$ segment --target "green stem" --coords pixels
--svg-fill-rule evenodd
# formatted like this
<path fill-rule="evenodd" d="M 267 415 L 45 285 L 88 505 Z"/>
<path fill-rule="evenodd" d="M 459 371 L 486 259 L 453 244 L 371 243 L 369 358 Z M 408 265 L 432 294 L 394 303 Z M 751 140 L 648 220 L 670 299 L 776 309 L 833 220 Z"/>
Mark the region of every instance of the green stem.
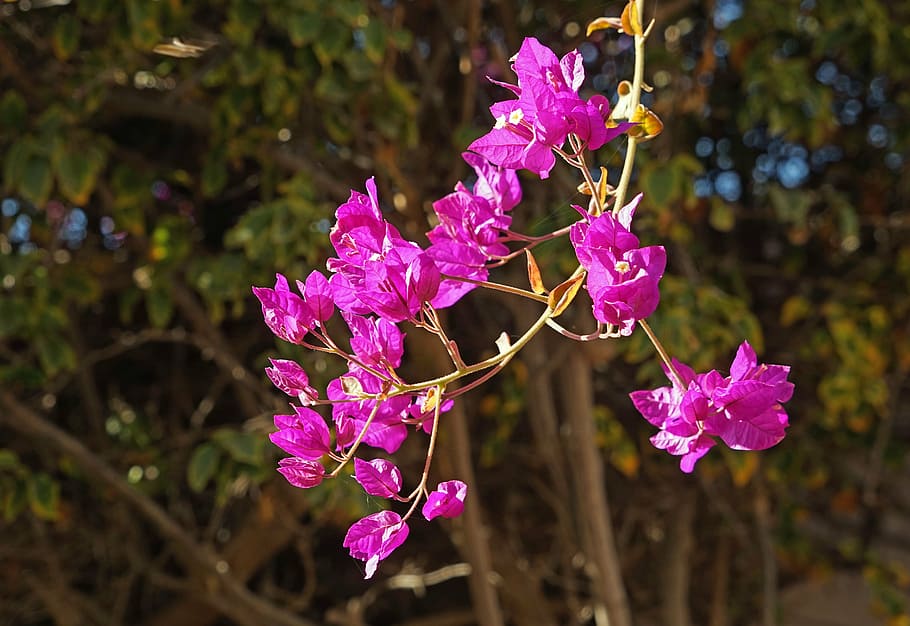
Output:
<path fill-rule="evenodd" d="M 629 115 L 634 115 L 639 105 L 644 73 L 644 45 L 647 38 L 643 35 L 634 35 L 634 51 L 635 57 L 632 90 L 630 96 Z M 624 205 L 627 194 L 636 155 L 638 140 L 630 135 L 620 181 L 615 191 L 614 216 Z M 639 22 L 643 21 L 643 2 L 639 2 L 637 8 L 639 15 Z"/>

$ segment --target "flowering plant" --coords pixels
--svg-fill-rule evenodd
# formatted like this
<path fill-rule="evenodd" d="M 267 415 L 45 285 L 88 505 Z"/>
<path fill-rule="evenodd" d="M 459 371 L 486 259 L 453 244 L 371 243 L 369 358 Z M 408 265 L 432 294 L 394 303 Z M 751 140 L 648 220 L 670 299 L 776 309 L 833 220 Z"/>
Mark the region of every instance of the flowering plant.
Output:
<path fill-rule="evenodd" d="M 655 346 L 671 385 L 630 394 L 634 405 L 659 431 L 650 439 L 655 446 L 679 457 L 684 473 L 719 440 L 735 450 L 761 450 L 781 441 L 789 420 L 782 406 L 793 394 L 788 366 L 759 364 L 750 344 L 743 342 L 726 377 L 715 370 L 700 374 L 669 356 L 645 320 L 657 309 L 667 256 L 663 245 L 643 246 L 632 230 L 633 216 L 646 201 L 641 194 L 626 202 L 637 144 L 660 132 L 660 120 L 640 103 L 643 70 L 642 49 L 651 28 L 643 29 L 635 2 L 631 0 L 619 20 L 600 18 L 588 30 L 615 26 L 635 38 L 636 62 L 633 81 L 620 84 L 615 106 L 599 93 L 585 100 L 578 93 L 586 78 L 580 54 L 575 50 L 560 58 L 534 38 L 526 39 L 511 62 L 518 84 L 497 83 L 515 96 L 491 106 L 494 122 L 490 131 L 473 142 L 463 156 L 478 177 L 472 188 L 462 183 L 432 205 L 439 222 L 428 234 L 428 248 L 406 239 L 384 218 L 373 178 L 337 209 L 330 239 L 337 256 L 327 260 L 328 277 L 316 270 L 293 289 L 280 273 L 273 287 L 253 287 L 269 329 L 282 340 L 343 358 L 347 372 L 329 383 L 322 398 L 298 363 L 275 359 L 266 373 L 278 389 L 300 401 L 288 415 L 275 415 L 272 442 L 291 456 L 280 460 L 278 470 L 295 486 L 309 489 L 353 466 L 353 477 L 369 495 L 408 505 L 403 514 L 387 509 L 358 520 L 343 539 L 352 556 L 364 561 L 368 579 L 381 562 L 408 538 L 409 522 L 421 504 L 424 518 L 457 517 L 464 508 L 468 485 L 458 480 L 444 481 L 431 491 L 428 481 L 440 420 L 456 397 L 497 373 L 537 333 L 548 327 L 575 341 L 600 341 L 629 336 L 639 325 Z M 540 317 L 513 343 L 503 333 L 495 356 L 473 364 L 465 363 L 437 314 L 477 287 L 496 289 L 541 303 Z M 586 207 L 574 206 L 580 217 L 573 225 L 535 238 L 512 230 L 510 213 L 523 198 L 516 170 L 524 169 L 546 179 L 559 159 L 581 172 L 583 192 L 591 196 Z M 437 336 L 451 357 L 452 372 L 432 379 L 409 383 L 398 374 L 406 344 L 402 321 Z M 577 270 L 549 291 L 542 282 L 532 250 L 538 243 L 567 234 L 578 260 Z M 402 496 L 403 474 L 388 458 L 356 456 L 366 447 L 393 454 L 413 430 L 428 434 L 426 462 L 415 488 Z M 617 187 L 608 186 L 605 167 L 596 182 L 587 161 L 592 151 L 619 137 L 628 137 L 624 167 Z M 556 321 L 584 287 L 591 299 L 595 330 L 583 335 L 572 333 Z M 524 254 L 527 259 L 530 290 L 491 282 L 489 270 Z M 346 343 L 330 335 L 327 324 L 337 311 L 350 332 Z M 331 423 L 313 407 L 331 404 Z M 467 377 L 471 379 L 454 391 L 452 384 Z"/>

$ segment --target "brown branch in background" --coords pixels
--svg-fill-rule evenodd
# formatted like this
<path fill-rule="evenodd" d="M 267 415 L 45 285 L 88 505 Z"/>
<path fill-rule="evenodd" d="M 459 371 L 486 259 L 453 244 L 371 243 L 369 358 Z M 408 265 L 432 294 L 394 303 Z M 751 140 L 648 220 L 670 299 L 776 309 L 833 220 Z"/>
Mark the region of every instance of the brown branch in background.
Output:
<path fill-rule="evenodd" d="M 305 491 L 291 487 L 281 480 L 277 480 L 265 487 L 259 499 L 258 507 L 249 513 L 243 523 L 239 525 L 239 531 L 224 548 L 221 555 L 229 565 L 233 577 L 240 582 L 246 582 L 272 558 L 289 544 L 297 534 L 295 525 L 288 522 L 301 516 L 308 508 Z M 195 593 L 187 593 L 185 597 L 156 614 L 145 622 L 145 626 L 207 626 L 217 621 L 220 614 L 216 607 L 199 599 Z"/>
<path fill-rule="evenodd" d="M 198 544 L 195 539 L 174 521 L 162 507 L 146 495 L 130 486 L 121 475 L 77 440 L 22 403 L 6 391 L 0 390 L 0 423 L 21 434 L 32 437 L 37 445 L 44 445 L 70 458 L 97 485 L 108 489 L 135 509 L 171 546 L 175 555 L 192 574 L 194 579 L 202 581 L 201 587 L 195 590 L 209 605 L 242 626 L 314 626 L 313 622 L 295 616 L 256 596 L 232 575 L 228 563 L 209 547 Z"/>
<path fill-rule="evenodd" d="M 482 501 L 477 489 L 478 484 L 474 472 L 471 449 L 471 439 L 463 400 L 459 399 L 440 420 L 441 434 L 447 438 L 446 444 L 437 448 L 435 459 L 445 472 L 465 482 L 469 487 L 469 495 L 462 516 L 452 521 L 455 532 L 454 542 L 471 568 L 468 584 L 477 622 L 482 626 L 503 626 L 504 620 L 497 593 L 494 583 L 497 577 L 493 570 L 488 534 L 482 519 Z M 452 367 L 448 355 L 434 336 L 423 332 L 409 334 L 409 354 L 414 355 L 414 363 L 410 366 L 419 368 L 423 371 L 443 372 Z M 444 311 L 441 323 L 446 324 Z"/>
<path fill-rule="evenodd" d="M 494 583 L 494 577 L 488 539 L 481 516 L 481 501 L 478 496 L 466 507 L 460 519 L 456 521 L 464 534 L 464 543 L 461 547 L 472 568 L 472 573 L 468 580 L 478 622 L 482 626 L 504 626 L 504 621 Z M 447 448 L 455 474 L 467 484 L 476 488 L 477 482 L 471 457 L 471 442 L 467 419 L 462 402 L 456 402 L 452 408 L 445 416 L 446 422 L 445 427 L 450 437 L 450 444 Z"/>
<path fill-rule="evenodd" d="M 212 351 L 214 361 L 223 369 L 231 374 L 240 407 L 248 419 L 261 413 L 262 406 L 249 387 L 249 382 L 257 380 L 234 355 L 229 343 L 220 331 L 211 321 L 207 313 L 190 289 L 177 280 L 171 283 L 171 292 L 176 306 L 182 315 L 188 319 L 194 328 L 208 343 Z"/>
<path fill-rule="evenodd" d="M 561 500 L 552 508 L 557 520 L 561 545 L 559 552 L 563 577 L 570 577 L 573 573 L 572 558 L 578 551 L 576 524 L 579 520 L 573 520 L 571 507 L 566 506 L 565 498 L 571 493 L 571 485 L 566 469 L 568 465 L 563 439 L 559 432 L 559 422 L 551 377 L 553 365 L 562 362 L 562 358 L 554 359 L 549 342 L 550 335 L 544 335 L 529 343 L 524 352 L 524 360 L 528 365 L 527 398 L 525 403 L 535 443 L 535 450 L 544 461 L 553 489 Z M 531 309 L 509 298 L 508 302 L 517 304 L 511 309 L 523 328 L 533 322 Z M 569 614 L 578 615 L 581 607 L 575 589 L 568 584 L 564 590 Z"/>
<path fill-rule="evenodd" d="M 732 542 L 730 536 L 724 532 L 719 536 L 715 557 L 709 621 L 708 626 L 729 626 L 729 593 L 731 546 Z"/>
<path fill-rule="evenodd" d="M 578 517 L 586 522 L 591 545 L 588 556 L 594 567 L 595 595 L 607 610 L 609 626 L 632 626 L 631 614 L 622 576 L 621 564 L 616 548 L 604 476 L 603 461 L 598 447 L 593 408 L 593 392 L 591 368 L 580 350 L 571 352 L 558 371 L 558 385 L 562 400 L 563 414 L 570 424 L 574 456 L 573 476 L 578 484 L 575 505 L 579 508 Z"/>
<path fill-rule="evenodd" d="M 664 568 L 664 581 L 662 597 L 663 626 L 691 626 L 692 622 L 689 603 L 691 568 L 694 543 L 695 494 L 691 489 L 683 488 L 679 493 L 671 514 L 670 529 L 667 539 L 666 564 Z"/>
<path fill-rule="evenodd" d="M 479 40 L 482 5 L 480 0 L 469 0 L 464 3 L 466 15 L 466 39 L 459 62 L 459 69 L 464 76 L 462 91 L 461 116 L 461 126 L 466 126 L 472 121 L 475 111 L 477 86 L 479 77 L 474 66 L 473 54 L 478 45 Z"/>
<path fill-rule="evenodd" d="M 756 475 L 756 482 L 753 500 L 753 509 L 759 542 L 761 558 L 763 587 L 762 600 L 762 626 L 776 626 L 777 600 L 777 586 L 778 574 L 772 535 L 771 506 L 766 487 L 759 471 Z"/>

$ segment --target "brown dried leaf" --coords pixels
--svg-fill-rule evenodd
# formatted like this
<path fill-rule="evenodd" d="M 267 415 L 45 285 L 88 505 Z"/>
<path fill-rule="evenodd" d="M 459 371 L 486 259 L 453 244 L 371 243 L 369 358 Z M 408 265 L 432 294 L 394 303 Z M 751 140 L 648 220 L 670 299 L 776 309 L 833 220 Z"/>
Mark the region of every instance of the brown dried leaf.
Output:
<path fill-rule="evenodd" d="M 553 312 L 552 317 L 557 317 L 564 312 L 575 298 L 583 282 L 586 275 L 584 272 L 576 276 L 571 277 L 552 290 L 549 295 L 548 301 L 548 305 Z"/>
<path fill-rule="evenodd" d="M 594 32 L 611 28 L 619 30 L 622 26 L 620 18 L 600 17 L 594 20 L 587 25 L 586 36 L 589 37 Z"/>
<path fill-rule="evenodd" d="M 526 249 L 527 266 L 529 281 L 532 290 L 535 294 L 542 295 L 547 291 L 543 283 L 539 267 L 530 249 Z"/>

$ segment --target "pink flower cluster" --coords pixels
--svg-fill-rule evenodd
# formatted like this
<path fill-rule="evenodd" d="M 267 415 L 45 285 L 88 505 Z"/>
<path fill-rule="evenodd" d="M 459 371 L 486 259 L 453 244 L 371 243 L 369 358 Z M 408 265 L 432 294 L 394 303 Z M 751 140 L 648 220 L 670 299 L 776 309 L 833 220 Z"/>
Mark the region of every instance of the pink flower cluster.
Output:
<path fill-rule="evenodd" d="M 575 50 L 561 59 L 534 39 L 527 39 L 512 62 L 519 85 L 501 84 L 518 97 L 491 106 L 496 125 L 463 155 L 477 177 L 471 188 L 461 183 L 433 205 L 439 223 L 428 233 L 429 247 L 405 239 L 383 216 L 374 179 L 366 180 L 366 194 L 355 190 L 337 210 L 329 238 L 337 255 L 327 261 L 328 276 L 315 270 L 293 289 L 280 273 L 273 287 L 254 287 L 267 326 L 282 340 L 344 359 L 347 372 L 329 382 L 323 394 L 311 385 L 305 369 L 292 360 L 272 359 L 265 373 L 278 389 L 297 401 L 288 414 L 275 415 L 271 441 L 290 456 L 279 461 L 278 470 L 293 486 L 310 489 L 353 465 L 353 477 L 368 495 L 409 506 L 403 515 L 388 509 L 367 516 L 352 525 L 343 541 L 353 557 L 364 561 L 367 578 L 409 536 L 409 520 L 421 501 L 424 518 L 456 517 L 462 513 L 468 486 L 457 480 L 443 481 L 432 491 L 426 486 L 439 422 L 459 392 L 446 392 L 446 383 L 504 365 L 508 358 L 500 347 L 501 363 L 466 366 L 436 313 L 488 281 L 490 270 L 546 239 L 512 232 L 510 212 L 523 198 L 516 170 L 524 168 L 546 179 L 558 156 L 587 174 L 583 154 L 624 133 L 632 124 L 609 121 L 610 107 L 603 95 L 584 100 L 577 94 L 585 78 L 581 57 Z M 677 361 L 668 370 L 673 386 L 631 394 L 636 408 L 661 431 L 651 439 L 655 446 L 682 457 L 681 466 L 687 473 L 718 438 L 734 449 L 765 449 L 782 440 L 788 419 L 781 405 L 793 394 L 786 366 L 757 364 L 752 348 L 743 343 L 727 378 L 714 371 L 699 375 Z M 568 232 L 592 301 L 593 316 L 607 336 L 625 336 L 656 309 L 667 256 L 662 246 L 642 246 L 630 229 L 633 216 L 642 199 L 640 195 L 613 212 L 594 205 L 571 227 L 553 232 L 552 238 Z M 454 374 L 419 383 L 408 383 L 397 374 L 404 355 L 405 336 L 398 324 L 405 322 L 438 336 L 453 360 Z M 357 456 L 363 445 L 389 455 L 397 451 L 411 431 L 428 434 L 427 461 L 418 486 L 404 495 L 401 469 L 383 456 L 366 459 Z M 331 336 L 327 323 L 337 312 L 347 329 L 344 342 Z M 330 418 L 313 407 L 331 405 Z M 544 314 L 555 317 L 557 305 L 549 304 Z M 539 295 L 523 292 L 538 301 Z"/>

